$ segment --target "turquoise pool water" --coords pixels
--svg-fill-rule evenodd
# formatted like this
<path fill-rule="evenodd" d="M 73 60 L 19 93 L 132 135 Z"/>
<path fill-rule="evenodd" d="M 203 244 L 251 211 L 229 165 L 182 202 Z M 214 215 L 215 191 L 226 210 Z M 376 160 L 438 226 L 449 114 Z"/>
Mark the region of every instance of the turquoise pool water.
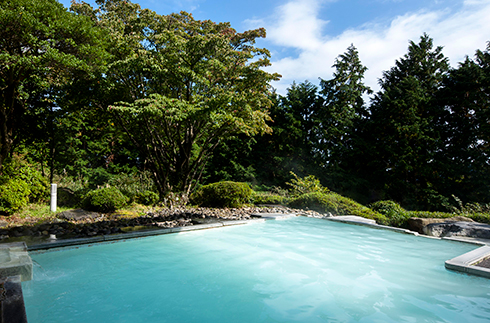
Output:
<path fill-rule="evenodd" d="M 29 323 L 46 322 L 241 322 L 490 322 L 490 280 L 449 271 L 444 268 L 444 261 L 474 249 L 473 245 L 430 239 L 317 219 L 299 217 L 286 220 L 128 240 L 121 242 L 32 254 L 32 258 L 37 262 L 33 280 L 22 284 Z"/>

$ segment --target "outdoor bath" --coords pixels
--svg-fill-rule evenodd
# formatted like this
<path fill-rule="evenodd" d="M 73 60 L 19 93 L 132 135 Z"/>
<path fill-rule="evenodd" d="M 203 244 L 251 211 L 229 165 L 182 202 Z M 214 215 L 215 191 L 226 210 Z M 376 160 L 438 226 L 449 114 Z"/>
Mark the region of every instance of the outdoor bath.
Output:
<path fill-rule="evenodd" d="M 486 322 L 490 316 L 490 281 L 484 278 L 474 277 L 445 269 L 444 261 L 478 248 L 471 244 L 427 238 L 312 218 L 296 217 L 280 221 L 269 221 L 210 230 L 195 231 L 48 251 L 30 252 L 35 264 L 33 281 L 23 283 L 28 322 L 315 322 Z"/>

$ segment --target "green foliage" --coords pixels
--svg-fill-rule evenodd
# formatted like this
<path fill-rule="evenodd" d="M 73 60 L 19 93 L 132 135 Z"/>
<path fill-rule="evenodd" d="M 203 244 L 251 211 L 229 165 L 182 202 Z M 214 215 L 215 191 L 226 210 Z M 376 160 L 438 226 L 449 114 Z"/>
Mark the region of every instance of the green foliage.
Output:
<path fill-rule="evenodd" d="M 206 185 L 198 189 L 191 197 L 192 202 L 201 206 L 214 207 L 227 207 L 238 208 L 250 202 L 253 191 L 247 183 L 226 181 L 224 182 L 219 182 Z"/>
<path fill-rule="evenodd" d="M 116 175 L 112 175 L 109 181 L 107 182 L 109 186 L 118 188 L 122 193 L 132 199 L 138 194 L 150 191 L 155 191 L 155 184 L 152 178 L 150 173 L 147 171 L 139 171 L 141 172 L 124 173 L 120 173 Z"/>
<path fill-rule="evenodd" d="M 397 203 L 390 200 L 384 201 L 378 201 L 371 204 L 369 206 L 372 210 L 379 213 L 383 215 L 387 218 L 387 222 L 385 224 L 396 227 L 407 227 L 407 221 L 412 215 L 404 209 Z"/>
<path fill-rule="evenodd" d="M 0 122 L 0 172 L 5 158 L 11 153 L 13 143 L 17 136 L 22 136 L 21 127 L 25 126 L 25 113 L 28 109 L 41 110 L 47 105 L 53 106 L 51 96 L 47 93 L 68 83 L 72 80 L 93 73 L 102 62 L 104 55 L 104 39 L 101 29 L 95 27 L 92 21 L 85 17 L 75 15 L 66 11 L 62 4 L 55 0 L 18 0 L 14 1 L 1 1 L 0 6 L 0 67 Z M 33 128 L 37 125 L 30 124 Z"/>
<path fill-rule="evenodd" d="M 108 172 L 105 168 L 99 167 L 98 168 L 92 169 L 90 171 L 87 177 L 87 184 L 89 189 L 95 189 L 100 187 L 107 186 L 113 175 Z"/>
<path fill-rule="evenodd" d="M 327 193 L 329 192 L 328 188 L 322 186 L 319 180 L 315 176 L 311 175 L 305 176 L 307 177 L 299 178 L 295 173 L 291 172 L 290 173 L 294 177 L 291 182 L 285 183 L 291 187 L 290 193 L 292 197 L 297 197 L 304 194 L 316 192 L 321 193 Z"/>
<path fill-rule="evenodd" d="M 444 205 L 448 210 L 451 213 L 463 216 L 467 216 L 472 214 L 481 213 L 485 213 L 490 214 L 490 204 L 470 203 L 468 203 L 464 204 L 457 196 L 453 195 L 452 196 L 453 198 L 457 204 L 457 207 L 449 204 L 450 203 L 444 203 Z"/>
<path fill-rule="evenodd" d="M 253 196 L 253 203 L 256 204 L 272 204 L 285 205 L 289 202 L 290 198 L 283 195 L 274 194 L 269 192 L 254 192 Z"/>
<path fill-rule="evenodd" d="M 264 28 L 237 33 L 229 24 L 195 20 L 190 14 L 184 12 L 162 16 L 148 10 L 142 10 L 139 6 L 128 1 L 106 2 L 101 9 L 100 21 L 112 34 L 112 50 L 116 59 L 111 65 L 111 72 L 107 78 L 122 97 L 119 102 L 108 106 L 141 154 L 145 156 L 154 175 L 159 193 L 163 196 L 172 191 L 189 193 L 202 176 L 204 165 L 218 144 L 224 139 L 237 134 L 253 135 L 270 131 L 266 122 L 269 118 L 267 111 L 269 104 L 269 81 L 278 79 L 279 75 L 266 72 L 261 68 L 270 65 L 268 51 L 254 46 L 256 38 L 266 37 Z"/>
<path fill-rule="evenodd" d="M 329 193 L 314 192 L 310 193 L 307 193 L 293 199 L 289 202 L 289 206 L 294 208 L 305 209 L 305 208 L 317 211 L 323 213 L 330 213 L 334 215 L 354 215 L 377 220 L 375 221 L 384 224 L 388 221 L 385 216 L 370 209 L 350 199 L 333 192 Z"/>
<path fill-rule="evenodd" d="M 488 186 L 488 180 L 490 176 L 490 166 L 488 162 L 488 156 L 490 144 L 489 106 L 490 102 L 490 43 L 488 42 L 486 51 L 477 50 L 473 59 L 467 57 L 465 61 L 459 64 L 458 69 L 452 69 L 444 80 L 443 87 L 438 97 L 440 104 L 449 112 L 442 116 L 441 138 L 443 142 L 437 156 L 441 166 L 438 185 L 446 196 L 456 195 L 464 201 L 477 201 L 483 203 L 490 203 L 490 197 Z"/>
<path fill-rule="evenodd" d="M 408 217 L 429 218 L 450 218 L 456 216 L 464 216 L 473 220 L 477 222 L 482 223 L 490 224 L 490 213 L 488 212 L 482 213 L 478 212 L 474 213 L 459 214 L 444 212 L 438 212 L 418 211 L 407 211 Z"/>
<path fill-rule="evenodd" d="M 9 179 L 1 184 L 0 185 L 0 213 L 10 215 L 24 207 L 26 207 L 29 201 L 29 197 L 30 193 L 29 186 L 26 182 L 21 179 Z"/>
<path fill-rule="evenodd" d="M 351 43 L 346 52 L 335 58 L 333 78 L 329 80 L 321 80 L 320 84 L 321 88 L 320 94 L 324 100 L 321 108 L 316 111 L 314 115 L 317 125 L 314 130 L 317 135 L 315 145 L 319 160 L 324 167 L 323 173 L 328 186 L 338 192 L 346 191 L 355 185 L 354 172 L 343 170 L 350 167 L 360 161 L 351 157 L 358 145 L 362 144 L 362 138 L 358 136 L 357 132 L 368 115 L 368 108 L 364 102 L 363 96 L 372 93 L 371 89 L 363 83 L 364 73 L 368 70 L 361 62 L 356 47 Z"/>
<path fill-rule="evenodd" d="M 58 187 L 57 192 L 57 206 L 66 207 L 74 207 L 79 204 L 81 200 L 77 196 L 73 191 L 67 188 L 63 187 Z"/>
<path fill-rule="evenodd" d="M 157 193 L 150 191 L 144 191 L 140 192 L 137 192 L 134 196 L 133 200 L 137 203 L 142 204 L 148 206 L 155 205 L 159 200 L 159 196 Z"/>
<path fill-rule="evenodd" d="M 443 212 L 437 211 L 438 212 L 424 211 L 407 211 L 408 215 L 409 213 L 409 219 L 410 217 L 427 218 L 449 218 L 454 216 L 454 214 L 452 213 Z"/>
<path fill-rule="evenodd" d="M 367 180 L 384 192 L 390 198 L 401 202 L 405 207 L 428 209 L 432 207 L 431 200 L 438 196 L 438 190 L 431 184 L 440 180 L 439 170 L 443 167 L 435 162 L 442 147 L 440 139 L 440 118 L 444 113 L 444 107 L 437 104 L 436 97 L 449 68 L 448 59 L 442 54 L 442 47 L 434 47 L 432 39 L 425 33 L 418 43 L 411 41 L 406 55 L 397 61 L 395 66 L 383 73 L 383 77 L 380 81 L 381 91 L 377 93 L 370 108 L 371 115 L 365 129 L 365 138 L 369 146 L 358 152 L 357 158 L 367 162 L 364 171 Z M 435 198 L 436 205 L 440 207 L 440 199 Z M 366 157 L 365 152 L 371 155 Z"/>
<path fill-rule="evenodd" d="M 20 179 L 28 185 L 30 193 L 29 196 L 29 202 L 45 201 L 49 196 L 50 190 L 48 180 L 38 171 L 36 167 L 28 162 L 21 155 L 15 155 L 11 158 L 6 160 L 3 170 L 3 176 L 0 176 L 0 182 L 10 179 Z"/>
<path fill-rule="evenodd" d="M 86 194 L 83 200 L 83 207 L 89 210 L 100 212 L 112 212 L 119 209 L 123 207 L 128 203 L 129 199 L 124 195 L 116 188 L 112 187 L 103 188 L 91 191 Z"/>

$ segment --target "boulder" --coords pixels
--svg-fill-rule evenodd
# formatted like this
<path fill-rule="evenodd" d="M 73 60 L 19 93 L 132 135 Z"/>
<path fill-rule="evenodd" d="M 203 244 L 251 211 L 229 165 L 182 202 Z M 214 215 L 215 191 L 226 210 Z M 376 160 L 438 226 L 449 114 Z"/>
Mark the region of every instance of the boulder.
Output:
<path fill-rule="evenodd" d="M 484 239 L 490 239 L 490 225 L 474 222 L 446 222 L 444 223 L 434 223 L 427 225 L 424 229 L 424 233 L 431 236 L 440 237 L 453 237 L 457 236 L 462 237 L 470 237 Z"/>
<path fill-rule="evenodd" d="M 475 222 L 471 219 L 463 216 L 454 216 L 456 217 L 448 218 L 421 218 L 413 217 L 408 220 L 409 229 L 413 231 L 415 231 L 421 234 L 425 234 L 424 232 L 424 228 L 430 224 L 435 223 L 459 222 Z"/>
<path fill-rule="evenodd" d="M 100 217 L 100 214 L 96 212 L 87 211 L 82 209 L 72 209 L 74 210 L 69 210 L 61 212 L 58 216 L 59 218 L 71 221 L 80 221 L 90 219 L 95 219 Z"/>

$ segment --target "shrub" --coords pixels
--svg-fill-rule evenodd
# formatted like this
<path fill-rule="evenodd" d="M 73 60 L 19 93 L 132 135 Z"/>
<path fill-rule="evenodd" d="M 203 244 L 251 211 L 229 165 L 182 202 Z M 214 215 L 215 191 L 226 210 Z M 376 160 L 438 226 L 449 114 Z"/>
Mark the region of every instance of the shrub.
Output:
<path fill-rule="evenodd" d="M 472 213 L 458 214 L 443 212 L 439 212 L 417 211 L 408 211 L 409 217 L 428 218 L 450 218 L 456 216 L 464 216 L 469 218 L 477 222 L 483 223 L 490 224 L 490 213 Z"/>
<path fill-rule="evenodd" d="M 387 219 L 387 225 L 398 227 L 408 227 L 408 220 L 411 216 L 409 212 L 404 209 L 397 203 L 393 201 L 389 200 L 383 201 L 378 201 L 371 204 L 369 206 L 372 210 L 379 213 L 384 215 Z"/>
<path fill-rule="evenodd" d="M 26 182 L 20 179 L 10 179 L 0 185 L 0 213 L 11 215 L 16 211 L 28 205 L 30 191 L 29 186 Z"/>
<path fill-rule="evenodd" d="M 458 206 L 457 207 L 453 206 L 448 203 L 443 203 L 443 206 L 451 213 L 463 216 L 468 216 L 472 214 L 486 214 L 490 213 L 490 204 L 470 203 L 464 204 L 457 196 L 453 195 L 452 196 Z"/>
<path fill-rule="evenodd" d="M 89 210 L 100 212 L 112 212 L 123 207 L 127 204 L 129 199 L 120 192 L 118 188 L 110 187 L 108 188 L 103 188 L 91 191 L 86 194 L 83 200 L 83 207 Z"/>
<path fill-rule="evenodd" d="M 253 192 L 247 183 L 225 181 L 223 182 L 219 182 L 206 185 L 197 190 L 191 197 L 191 201 L 196 204 L 209 207 L 240 207 L 244 204 L 249 203 Z"/>
<path fill-rule="evenodd" d="M 132 199 L 135 199 L 135 196 L 146 191 L 155 191 L 155 185 L 150 172 L 142 171 L 143 172 L 127 173 L 122 173 L 112 176 L 109 182 L 109 186 L 118 188 L 122 193 Z"/>
<path fill-rule="evenodd" d="M 95 189 L 101 187 L 106 186 L 114 175 L 110 174 L 105 168 L 99 167 L 98 168 L 92 169 L 88 169 L 87 172 L 87 182 L 88 188 L 93 189 Z"/>
<path fill-rule="evenodd" d="M 63 207 L 73 207 L 79 204 L 80 200 L 73 191 L 68 188 L 63 187 L 59 187 L 57 190 L 57 205 Z"/>
<path fill-rule="evenodd" d="M 142 204 L 147 206 L 151 205 L 155 205 L 159 200 L 159 195 L 156 193 L 152 191 L 144 191 L 142 192 L 137 192 L 134 196 L 134 201 L 140 204 Z"/>
<path fill-rule="evenodd" d="M 291 183 L 285 183 L 291 186 L 291 196 L 296 197 L 300 196 L 304 194 L 316 192 L 321 193 L 327 193 L 329 192 L 328 188 L 322 186 L 319 181 L 315 176 L 311 175 L 307 176 L 303 178 L 299 178 L 295 173 L 291 172 L 290 173 L 294 177 L 291 181 Z"/>
<path fill-rule="evenodd" d="M 16 179 L 24 181 L 28 185 L 30 193 L 28 198 L 32 202 L 47 200 L 50 193 L 49 182 L 35 167 L 27 162 L 22 156 L 15 155 L 5 163 L 3 167 L 3 174 L 1 181 L 5 182 L 11 179 Z"/>
<path fill-rule="evenodd" d="M 288 203 L 290 199 L 287 197 L 280 195 L 268 193 L 262 193 L 254 192 L 253 197 L 253 203 L 256 204 L 277 204 L 284 205 Z"/>
<path fill-rule="evenodd" d="M 370 209 L 348 198 L 332 192 L 327 194 L 318 192 L 304 194 L 290 201 L 289 206 L 302 209 L 306 208 L 324 213 L 330 213 L 334 215 L 354 215 L 376 220 L 379 223 L 385 224 L 387 220 L 385 216 Z"/>

